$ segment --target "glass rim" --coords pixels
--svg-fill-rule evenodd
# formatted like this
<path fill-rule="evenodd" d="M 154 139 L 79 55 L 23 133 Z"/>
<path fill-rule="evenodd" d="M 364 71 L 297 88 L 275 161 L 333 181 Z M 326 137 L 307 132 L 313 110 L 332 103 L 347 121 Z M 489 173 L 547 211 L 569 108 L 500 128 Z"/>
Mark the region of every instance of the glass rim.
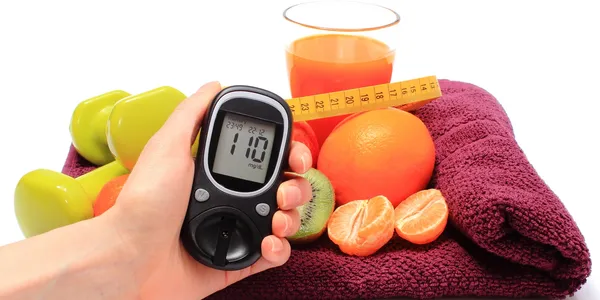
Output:
<path fill-rule="evenodd" d="M 395 11 L 387 7 L 377 4 L 358 1 L 346 0 L 315 0 L 306 2 L 298 3 L 288 7 L 283 11 L 283 15 L 284 19 L 292 23 L 305 27 L 313 29 L 326 31 L 347 32 L 359 32 L 372 31 L 379 30 L 391 27 L 399 23 L 401 19 L 400 15 Z M 310 4 L 317 4 L 324 2 L 338 2 L 355 3 L 379 8 L 384 10 L 394 15 L 394 20 L 386 24 L 381 25 L 362 28 L 350 28 L 332 27 L 328 27 L 313 25 L 298 21 L 293 19 L 288 16 L 289 11 L 299 6 Z"/>

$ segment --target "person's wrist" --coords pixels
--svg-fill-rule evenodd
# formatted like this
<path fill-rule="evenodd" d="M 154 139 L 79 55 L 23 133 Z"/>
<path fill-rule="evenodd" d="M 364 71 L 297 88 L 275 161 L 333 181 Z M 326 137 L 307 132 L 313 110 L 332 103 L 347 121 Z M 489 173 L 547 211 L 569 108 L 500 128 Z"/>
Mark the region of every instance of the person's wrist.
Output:
<path fill-rule="evenodd" d="M 127 224 L 127 220 L 123 218 L 123 214 L 116 208 L 106 212 L 99 216 L 94 218 L 99 225 L 98 226 L 108 233 L 110 238 L 120 243 L 119 250 L 124 252 L 124 254 L 137 255 L 138 250 L 136 245 L 134 232 L 128 228 L 131 226 Z"/>
<path fill-rule="evenodd" d="M 120 274 L 114 274 L 128 286 L 128 290 L 137 293 L 144 281 L 144 268 L 147 259 L 145 254 L 141 252 L 138 240 L 131 230 L 127 230 L 127 224 L 121 216 L 119 211 L 115 210 L 113 211 L 108 211 L 101 215 L 91 220 L 97 233 L 98 243 L 105 244 L 109 250 L 107 252 L 110 257 L 108 260 L 120 266 Z"/>

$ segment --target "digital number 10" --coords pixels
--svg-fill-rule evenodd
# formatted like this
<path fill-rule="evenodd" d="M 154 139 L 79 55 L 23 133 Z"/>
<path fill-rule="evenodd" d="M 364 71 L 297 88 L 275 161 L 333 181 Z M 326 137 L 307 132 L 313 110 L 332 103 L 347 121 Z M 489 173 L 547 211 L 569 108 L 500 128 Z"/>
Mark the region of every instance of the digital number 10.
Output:
<path fill-rule="evenodd" d="M 255 138 L 254 136 L 250 136 L 248 142 L 248 146 L 245 153 L 245 157 L 252 159 L 253 162 L 260 163 L 264 161 L 266 155 L 266 151 L 268 144 L 268 139 L 263 136 L 259 136 Z M 231 147 L 230 154 L 234 156 L 237 140 L 238 142 L 239 133 L 235 133 L 233 139 L 233 143 Z M 260 158 L 257 157 L 257 151 L 258 147 L 261 142 L 263 143 L 262 149 L 262 153 L 260 154 Z"/>

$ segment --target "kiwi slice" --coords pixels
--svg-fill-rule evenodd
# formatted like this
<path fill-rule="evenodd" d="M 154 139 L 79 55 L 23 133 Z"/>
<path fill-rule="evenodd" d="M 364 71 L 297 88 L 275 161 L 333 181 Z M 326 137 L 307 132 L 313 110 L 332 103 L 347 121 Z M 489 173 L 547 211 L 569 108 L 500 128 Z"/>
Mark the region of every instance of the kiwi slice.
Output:
<path fill-rule="evenodd" d="M 301 220 L 300 230 L 294 235 L 287 238 L 292 243 L 308 243 L 316 240 L 325 232 L 328 221 L 334 210 L 335 204 L 335 196 L 334 189 L 329 179 L 321 172 L 315 168 L 311 168 L 306 173 L 297 175 L 306 179 L 310 182 L 312 189 L 312 197 L 310 201 L 303 205 L 297 208 L 299 212 Z"/>

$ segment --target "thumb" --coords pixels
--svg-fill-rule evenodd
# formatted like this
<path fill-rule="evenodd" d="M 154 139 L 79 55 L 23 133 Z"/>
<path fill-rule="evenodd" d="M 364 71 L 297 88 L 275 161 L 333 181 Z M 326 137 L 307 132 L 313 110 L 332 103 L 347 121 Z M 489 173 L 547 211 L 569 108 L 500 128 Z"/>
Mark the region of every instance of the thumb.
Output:
<path fill-rule="evenodd" d="M 200 126 L 206 111 L 212 100 L 221 89 L 220 82 L 213 81 L 205 84 L 197 90 L 194 94 L 182 101 L 152 138 L 152 143 L 146 148 L 159 147 L 163 149 L 168 148 L 169 154 L 177 156 L 180 154 L 188 155 L 191 150 L 191 146 L 198 134 Z M 149 150 L 155 149 L 144 149 L 144 151 Z"/>
<path fill-rule="evenodd" d="M 218 82 L 211 82 L 204 85 L 195 93 L 181 102 L 171 114 L 160 129 L 147 141 L 120 195 L 131 194 L 145 195 L 150 187 L 159 187 L 150 192 L 162 191 L 161 189 L 181 191 L 188 189 L 186 185 L 191 183 L 190 169 L 191 163 L 191 146 L 197 134 L 205 113 L 215 95 L 222 89 Z M 125 197 L 135 199 L 140 197 Z"/>
<path fill-rule="evenodd" d="M 192 95 L 181 102 L 167 120 L 158 133 L 161 139 L 169 140 L 176 143 L 187 142 L 191 144 L 198 133 L 199 128 L 205 113 L 212 100 L 221 89 L 220 82 L 214 81 L 205 84 L 201 87 Z"/>

